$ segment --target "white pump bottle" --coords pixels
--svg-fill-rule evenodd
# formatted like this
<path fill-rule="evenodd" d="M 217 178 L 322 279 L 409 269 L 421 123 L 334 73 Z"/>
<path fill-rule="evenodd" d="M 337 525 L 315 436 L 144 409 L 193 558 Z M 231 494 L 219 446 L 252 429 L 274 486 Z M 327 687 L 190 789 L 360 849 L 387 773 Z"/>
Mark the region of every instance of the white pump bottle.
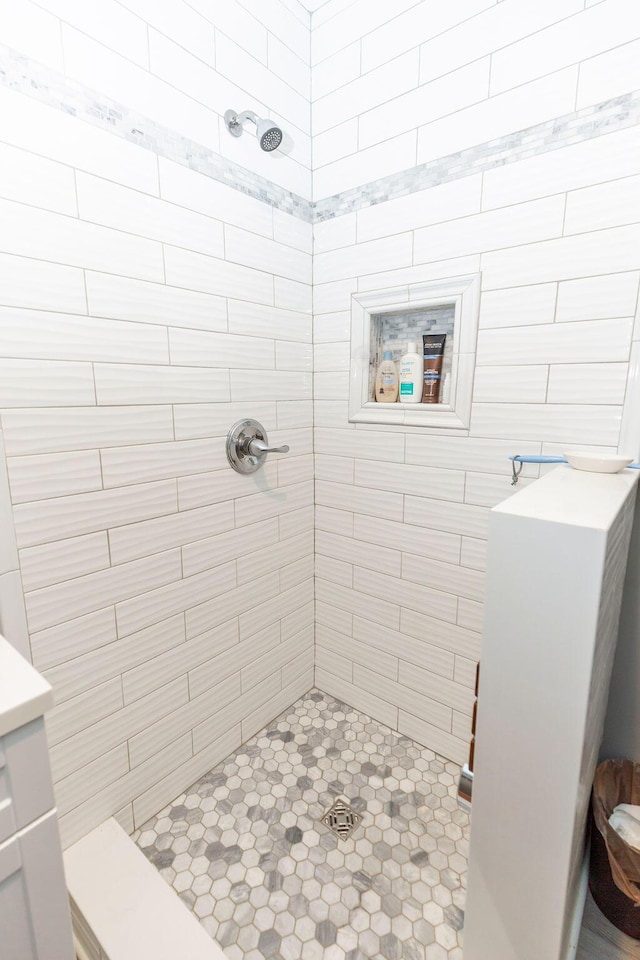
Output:
<path fill-rule="evenodd" d="M 416 352 L 416 342 L 409 342 L 407 346 L 407 353 L 400 359 L 399 386 L 399 401 L 403 403 L 421 403 L 423 384 L 423 357 Z"/>

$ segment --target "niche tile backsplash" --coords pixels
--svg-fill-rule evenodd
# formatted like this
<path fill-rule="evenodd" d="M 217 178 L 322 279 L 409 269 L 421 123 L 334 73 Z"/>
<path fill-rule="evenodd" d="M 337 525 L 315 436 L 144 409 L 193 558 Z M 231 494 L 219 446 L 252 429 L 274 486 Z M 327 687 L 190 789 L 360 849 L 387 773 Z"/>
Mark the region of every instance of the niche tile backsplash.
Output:
<path fill-rule="evenodd" d="M 455 307 L 452 303 L 430 307 L 422 307 L 415 309 L 372 313 L 370 333 L 371 337 L 369 379 L 369 396 L 373 401 L 376 373 L 385 351 L 391 352 L 393 361 L 398 365 L 401 358 L 406 352 L 408 342 L 415 342 L 417 354 L 422 354 L 422 336 L 426 334 L 446 334 L 447 338 L 442 366 L 443 386 L 441 401 L 446 400 L 446 379 L 450 376 L 455 320 Z"/>

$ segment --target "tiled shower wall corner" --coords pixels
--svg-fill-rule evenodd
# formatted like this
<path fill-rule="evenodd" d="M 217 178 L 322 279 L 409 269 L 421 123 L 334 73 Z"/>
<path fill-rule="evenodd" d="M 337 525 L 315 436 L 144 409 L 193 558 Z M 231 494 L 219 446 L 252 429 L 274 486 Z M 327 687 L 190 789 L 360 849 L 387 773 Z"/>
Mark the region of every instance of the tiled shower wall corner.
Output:
<path fill-rule="evenodd" d="M 316 504 L 316 685 L 458 762 L 466 758 L 482 617 L 488 509 L 511 494 L 509 454 L 556 454 L 572 447 L 637 454 L 640 435 L 630 392 L 624 419 L 625 390 L 637 380 L 640 322 L 636 320 L 640 259 L 640 128 L 630 92 L 640 89 L 640 8 L 630 0 L 543 0 L 534 4 L 518 0 L 382 4 L 328 2 L 312 19 L 312 108 L 314 164 L 314 300 Z M 376 427 L 348 423 L 349 312 L 351 292 L 393 288 L 482 271 L 480 324 L 471 427 L 467 432 Z"/>
<path fill-rule="evenodd" d="M 624 386 L 640 352 L 640 332 L 634 324 L 640 273 L 637 100 L 628 95 L 640 87 L 638 8 L 631 0 L 465 0 L 456 4 L 426 0 L 328 0 L 310 19 L 297 0 L 187 2 L 20 0 L 0 14 L 3 55 L 0 83 L 0 403 L 18 551 L 2 542 L 0 593 L 2 627 L 54 684 L 58 705 L 48 724 L 64 842 L 69 843 L 114 812 L 127 829 L 147 818 L 309 688 L 313 680 L 313 417 L 316 455 L 317 609 L 316 682 L 329 692 L 456 761 L 466 754 L 482 605 L 488 507 L 510 493 L 507 454 L 637 445 Z M 483 286 L 472 426 L 467 434 L 348 424 L 349 299 L 353 292 L 481 271 Z M 261 418 L 274 441 L 293 447 L 253 479 L 231 473 L 224 458 L 224 435 L 236 418 Z M 226 134 L 220 116 L 230 107 L 274 116 L 291 136 L 277 154 L 262 154 L 250 132 L 237 140 Z M 312 412 L 310 94 L 314 126 L 314 408 Z M 22 576 L 28 622 L 15 587 Z"/>
<path fill-rule="evenodd" d="M 208 168 L 217 155 L 238 169 L 238 182 L 310 198 L 309 103 L 309 16 L 296 16 L 277 0 L 250 11 L 240 3 L 63 2 L 18 0 L 0 14 L 1 41 L 23 55 L 8 57 L 0 74 L 0 406 L 19 555 L 11 552 L 2 536 L 4 578 L 15 601 L 19 559 L 27 616 L 3 607 L 3 629 L 54 685 L 57 705 L 46 721 L 64 844 L 68 844 L 113 813 L 131 830 L 311 687 L 313 680 L 313 492 L 311 366 L 311 225 L 255 197 L 187 167 L 184 143 L 202 145 L 191 166 Z M 227 467 L 223 437 L 241 415 L 261 419 L 272 441 L 292 445 L 290 457 L 273 457 L 256 477 L 241 477 Z M 221 126 L 221 113 L 250 108 L 280 120 L 295 142 L 293 153 L 267 156 L 250 131 L 236 141 Z M 161 124 L 175 133 L 154 145 Z"/>

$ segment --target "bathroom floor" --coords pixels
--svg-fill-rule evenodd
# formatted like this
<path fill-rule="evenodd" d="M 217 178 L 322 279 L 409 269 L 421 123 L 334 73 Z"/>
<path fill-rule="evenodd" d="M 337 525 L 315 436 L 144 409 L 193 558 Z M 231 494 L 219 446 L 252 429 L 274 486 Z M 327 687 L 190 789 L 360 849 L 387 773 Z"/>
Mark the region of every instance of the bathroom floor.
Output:
<path fill-rule="evenodd" d="M 376 957 L 392 960 L 461 960 L 470 817 L 458 807 L 456 796 L 459 767 L 334 698 L 314 689 L 134 833 L 137 844 L 232 960 L 363 960 Z M 362 818 L 348 839 L 342 839 L 320 821 L 340 797 Z M 336 818 L 345 831 L 351 824 L 349 812 Z"/>

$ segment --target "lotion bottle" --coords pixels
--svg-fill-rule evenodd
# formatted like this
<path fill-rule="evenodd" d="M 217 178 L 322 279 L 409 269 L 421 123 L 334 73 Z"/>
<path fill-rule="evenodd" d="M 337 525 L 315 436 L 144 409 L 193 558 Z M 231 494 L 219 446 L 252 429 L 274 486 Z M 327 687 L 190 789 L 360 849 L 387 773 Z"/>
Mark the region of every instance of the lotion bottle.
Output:
<path fill-rule="evenodd" d="M 403 403 L 421 403 L 423 384 L 423 357 L 416 352 L 416 342 L 409 342 L 407 346 L 407 352 L 401 359 L 400 363 L 399 386 L 399 400 Z"/>
<path fill-rule="evenodd" d="M 392 351 L 384 351 L 383 360 L 378 369 L 376 378 L 375 389 L 375 399 L 378 402 L 391 403 L 397 402 L 399 389 L 398 376 L 396 365 L 392 359 Z"/>

